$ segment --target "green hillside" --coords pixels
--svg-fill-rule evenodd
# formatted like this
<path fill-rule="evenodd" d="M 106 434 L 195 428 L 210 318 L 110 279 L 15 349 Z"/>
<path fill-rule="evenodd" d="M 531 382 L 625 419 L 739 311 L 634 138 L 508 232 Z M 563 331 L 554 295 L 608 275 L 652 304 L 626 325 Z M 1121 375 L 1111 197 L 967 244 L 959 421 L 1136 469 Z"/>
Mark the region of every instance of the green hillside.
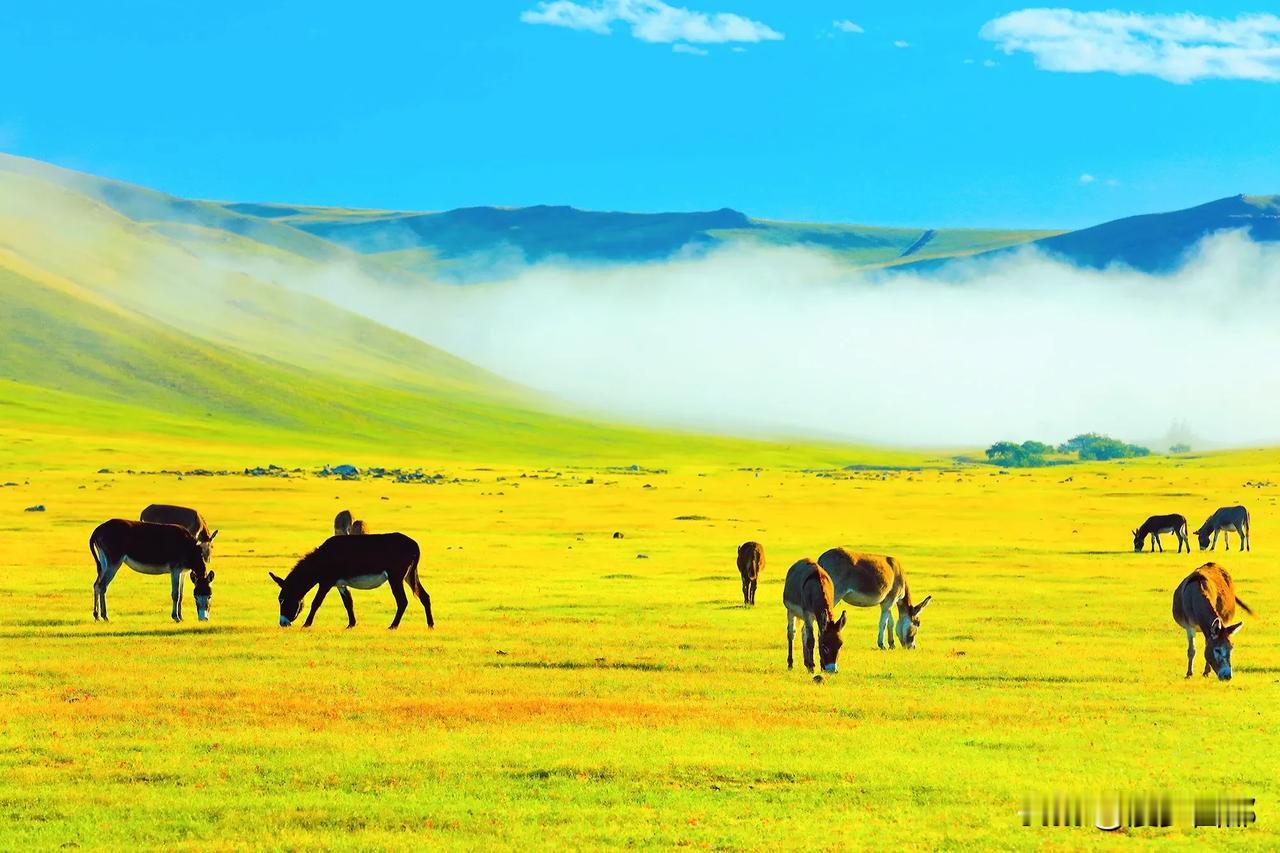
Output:
<path fill-rule="evenodd" d="M 412 337 L 393 331 L 337 304 L 284 286 L 280 281 L 321 268 L 314 252 L 301 253 L 213 225 L 131 219 L 93 193 L 78 193 L 67 180 L 47 181 L 29 169 L 0 171 L 0 337 L 0 407 L 6 428 L 32 430 L 18 441 L 81 441 L 87 433 L 106 449 L 138 433 L 251 445 L 353 451 L 377 461 L 380 453 L 436 458 L 572 462 L 701 459 L 743 464 L 848 462 L 851 448 L 778 445 L 604 424 L 579 416 L 556 414 L 556 404 Z M 216 247 L 220 261 L 212 264 L 202 251 Z"/>

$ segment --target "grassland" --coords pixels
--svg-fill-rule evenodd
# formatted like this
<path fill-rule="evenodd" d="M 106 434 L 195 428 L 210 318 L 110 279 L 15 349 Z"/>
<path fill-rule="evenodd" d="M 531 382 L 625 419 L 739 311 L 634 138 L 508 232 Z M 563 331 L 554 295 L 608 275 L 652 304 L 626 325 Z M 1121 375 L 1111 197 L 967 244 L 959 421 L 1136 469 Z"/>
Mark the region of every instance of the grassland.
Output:
<path fill-rule="evenodd" d="M 1093 846 L 1276 847 L 1280 639 L 1269 627 L 1279 604 L 1267 535 L 1280 493 L 1280 450 L 1002 472 L 929 453 L 721 438 L 600 423 L 346 309 L 341 298 L 308 289 L 316 274 L 370 273 L 366 258 L 278 223 L 269 211 L 180 200 L 0 157 L 0 598 L 0 848 L 229 848 L 578 846 L 1075 848 Z M 900 556 L 917 595 L 934 594 L 916 652 L 875 650 L 873 611 L 851 611 L 841 674 L 820 685 L 786 669 L 780 579 L 791 561 L 840 543 Z M 1258 615 L 1239 636 L 1232 684 L 1183 681 L 1184 639 L 1169 617 L 1170 590 L 1203 556 L 1132 554 L 1128 531 L 1153 511 L 1200 516 L 1234 501 L 1254 510 L 1256 552 L 1220 555 Z M 321 541 L 344 506 L 381 531 L 400 530 L 420 540 L 439 627 L 429 633 L 416 610 L 393 635 L 388 591 L 357 593 L 358 628 L 345 632 L 341 604 L 331 599 L 311 631 L 276 628 L 276 590 L 268 579 Z M 167 584 L 124 570 L 111 589 L 112 624 L 92 623 L 87 537 L 96 523 L 157 501 L 196 505 L 218 529 L 213 623 L 169 623 Z M 1111 789 L 1257 796 L 1259 825 L 1249 830 L 1140 830 L 1119 839 L 1083 830 L 1031 831 L 1016 827 L 1021 794 Z M 769 558 L 755 610 L 741 608 L 733 551 L 747 537 L 764 541 Z M 406 468 L 443 475 L 434 485 L 318 478 L 316 469 L 335 463 Z M 203 476 L 133 472 L 244 469 L 273 464 L 302 471 L 287 477 Z"/>
<path fill-rule="evenodd" d="M 443 486 L 295 478 L 157 476 L 94 472 L 196 466 L 242 468 L 281 452 L 308 469 L 337 459 L 309 450 L 136 436 L 43 445 L 44 437 L 8 428 L 1 473 L 0 554 L 0 818 L 5 846 L 356 848 L 645 845 L 714 847 L 933 848 L 1111 847 L 1120 840 L 1088 830 L 1021 830 L 1015 813 L 1024 792 L 1164 791 L 1256 795 L 1260 823 L 1250 830 L 1140 830 L 1125 834 L 1125 846 L 1275 848 L 1280 736 L 1277 572 L 1266 533 L 1279 496 L 1280 453 L 1270 451 L 999 474 L 987 466 L 884 471 L 743 470 L 685 460 L 664 473 L 389 457 L 380 461 L 445 474 Z M 841 673 L 821 685 L 786 669 L 780 579 L 790 561 L 841 542 L 900 556 L 917 595 L 934 594 L 915 652 L 875 650 L 873 611 L 851 609 Z M 1183 681 L 1184 637 L 1169 619 L 1170 590 L 1202 556 L 1132 554 L 1127 531 L 1150 511 L 1181 511 L 1195 518 L 1236 499 L 1252 507 L 1258 532 L 1253 554 L 1218 554 L 1257 613 L 1238 637 L 1234 682 Z M 430 633 L 412 608 L 400 632 L 386 632 L 393 605 L 386 589 L 357 594 L 358 628 L 347 632 L 339 602 L 327 601 L 313 630 L 279 630 L 270 579 L 322 539 L 341 506 L 382 530 L 403 530 L 421 541 L 439 626 Z M 87 535 L 99 519 L 135 513 L 153 499 L 197 505 L 219 529 L 213 623 L 169 623 L 166 583 L 125 571 L 111 588 L 112 624 L 92 623 Z M 765 542 L 769 558 L 755 610 L 740 607 L 733 549 L 748 537 Z"/>

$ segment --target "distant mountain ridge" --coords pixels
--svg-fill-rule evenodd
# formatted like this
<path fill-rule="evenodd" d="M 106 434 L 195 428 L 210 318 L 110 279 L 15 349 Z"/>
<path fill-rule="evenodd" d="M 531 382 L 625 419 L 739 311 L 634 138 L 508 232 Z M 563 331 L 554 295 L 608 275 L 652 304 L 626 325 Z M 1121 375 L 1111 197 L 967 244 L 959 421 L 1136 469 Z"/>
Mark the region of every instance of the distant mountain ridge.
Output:
<path fill-rule="evenodd" d="M 1205 237 L 1222 230 L 1244 229 L 1254 241 L 1265 242 L 1280 241 L 1280 196 L 1253 196 L 1237 195 L 1179 211 L 1133 216 L 1035 241 L 1035 245 L 1049 253 L 1070 260 L 1079 265 L 1100 268 L 1119 263 L 1148 272 L 1167 272 L 1177 267 L 1189 249 Z"/>
<path fill-rule="evenodd" d="M 489 280 L 509 274 L 521 264 L 554 261 L 602 264 L 658 261 L 732 245 L 816 248 L 858 268 L 934 269 L 962 257 L 988 256 L 1030 245 L 1078 265 L 1099 268 L 1117 263 L 1148 272 L 1165 272 L 1178 266 L 1201 239 L 1222 230 L 1243 229 L 1257 242 L 1280 241 L 1280 196 L 1233 196 L 1182 210 L 1126 217 L 1079 230 L 941 229 L 773 221 L 755 218 L 731 208 L 697 212 L 639 213 L 583 210 L 568 206 L 472 207 L 436 212 L 352 209 L 262 202 L 218 202 L 186 199 L 21 158 L 6 157 L 3 168 L 57 183 L 95 198 L 129 218 L 182 239 L 215 239 L 226 234 L 321 263 L 341 260 L 385 277 L 406 274 L 405 284 L 421 276 L 461 283 Z"/>

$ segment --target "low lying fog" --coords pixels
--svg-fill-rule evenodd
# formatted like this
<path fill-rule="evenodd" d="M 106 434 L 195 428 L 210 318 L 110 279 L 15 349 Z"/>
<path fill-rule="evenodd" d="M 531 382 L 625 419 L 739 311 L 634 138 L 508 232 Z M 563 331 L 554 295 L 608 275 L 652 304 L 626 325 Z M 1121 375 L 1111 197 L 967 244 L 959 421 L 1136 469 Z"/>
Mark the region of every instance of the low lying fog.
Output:
<path fill-rule="evenodd" d="M 1175 424 L 1186 424 L 1202 445 L 1276 442 L 1280 432 L 1280 247 L 1252 243 L 1240 233 L 1223 233 L 1205 241 L 1176 274 L 1153 276 L 1122 269 L 1086 271 L 1030 251 L 960 263 L 934 274 L 856 272 L 819 252 L 800 249 L 727 249 L 696 259 L 605 268 L 539 264 L 497 284 L 428 287 L 406 294 L 339 270 L 300 285 L 531 387 L 615 419 L 682 425 L 750 435 L 804 434 L 903 445 L 983 445 L 1003 438 L 1055 441 L 1091 429 L 1160 446 Z"/>

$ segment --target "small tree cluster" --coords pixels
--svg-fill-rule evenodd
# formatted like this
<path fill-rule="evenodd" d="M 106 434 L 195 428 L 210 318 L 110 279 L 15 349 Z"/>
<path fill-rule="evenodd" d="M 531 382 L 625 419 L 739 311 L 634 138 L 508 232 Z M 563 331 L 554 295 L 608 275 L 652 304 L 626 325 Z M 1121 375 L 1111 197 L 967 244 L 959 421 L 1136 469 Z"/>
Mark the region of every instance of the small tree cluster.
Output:
<path fill-rule="evenodd" d="M 1007 467 L 1038 467 L 1052 463 L 1047 457 L 1055 453 L 1077 457 L 1080 461 L 1100 461 L 1147 456 L 1151 452 L 1148 448 L 1123 442 L 1097 433 L 1088 433 L 1078 435 L 1056 447 L 1037 441 L 1026 441 L 1019 444 L 1012 441 L 1000 441 L 990 446 L 986 451 L 986 457 L 991 463 Z"/>
<path fill-rule="evenodd" d="M 1079 434 L 1058 447 L 1059 452 L 1066 454 L 1075 453 L 1081 461 L 1103 461 L 1115 459 L 1141 457 L 1150 455 L 1150 450 L 1143 446 L 1128 444 L 1113 438 L 1096 433 Z"/>
<path fill-rule="evenodd" d="M 1045 455 L 1052 452 L 1053 448 L 1041 442 L 1027 441 L 1020 444 L 1009 441 L 1002 441 L 994 444 L 986 450 L 986 456 L 992 463 L 1008 467 L 1036 467 L 1046 464 Z"/>

